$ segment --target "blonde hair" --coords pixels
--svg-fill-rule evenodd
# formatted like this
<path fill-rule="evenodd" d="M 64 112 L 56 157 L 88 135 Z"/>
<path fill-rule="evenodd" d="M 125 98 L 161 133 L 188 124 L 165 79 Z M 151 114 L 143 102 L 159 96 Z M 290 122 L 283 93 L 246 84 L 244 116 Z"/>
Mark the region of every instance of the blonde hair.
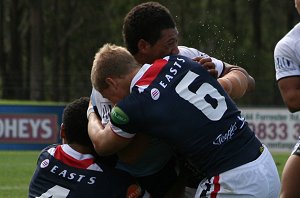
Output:
<path fill-rule="evenodd" d="M 109 77 L 118 77 L 129 74 L 133 69 L 139 66 L 134 58 L 126 48 L 112 44 L 108 43 L 103 45 L 95 55 L 91 72 L 91 81 L 92 85 L 96 90 L 100 91 L 104 89 L 108 88 L 108 85 L 105 80 Z"/>

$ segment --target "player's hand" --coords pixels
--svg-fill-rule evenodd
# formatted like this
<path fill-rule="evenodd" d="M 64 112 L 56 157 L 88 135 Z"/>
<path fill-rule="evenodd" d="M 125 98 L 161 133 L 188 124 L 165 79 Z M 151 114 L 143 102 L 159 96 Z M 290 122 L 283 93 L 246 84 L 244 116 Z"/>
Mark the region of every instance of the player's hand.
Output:
<path fill-rule="evenodd" d="M 195 57 L 197 58 L 193 58 L 193 60 L 200 63 L 210 74 L 212 76 L 216 78 L 218 77 L 218 72 L 215 68 L 215 64 L 213 63 L 211 58 Z"/>

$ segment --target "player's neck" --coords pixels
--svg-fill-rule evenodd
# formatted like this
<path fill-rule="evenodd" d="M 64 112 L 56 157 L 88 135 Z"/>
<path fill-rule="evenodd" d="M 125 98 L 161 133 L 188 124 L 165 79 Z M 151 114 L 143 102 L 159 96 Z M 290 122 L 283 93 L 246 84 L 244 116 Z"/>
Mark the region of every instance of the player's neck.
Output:
<path fill-rule="evenodd" d="M 138 53 L 134 55 L 135 60 L 140 64 L 142 65 L 147 63 L 148 62 L 146 58 L 143 54 L 139 53 Z"/>
<path fill-rule="evenodd" d="M 70 147 L 76 151 L 83 154 L 92 154 L 92 150 L 86 146 L 81 145 L 77 144 L 69 144 Z"/>

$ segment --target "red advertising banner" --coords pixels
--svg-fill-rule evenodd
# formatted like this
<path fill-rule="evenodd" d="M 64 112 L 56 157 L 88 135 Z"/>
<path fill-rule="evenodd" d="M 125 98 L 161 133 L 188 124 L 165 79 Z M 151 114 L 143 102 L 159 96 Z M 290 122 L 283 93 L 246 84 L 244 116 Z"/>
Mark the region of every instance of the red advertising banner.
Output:
<path fill-rule="evenodd" d="M 57 114 L 50 113 L 48 114 L 32 114 L 28 113 L 24 114 L 19 114 L 10 113 L 6 114 L 0 114 L 0 143 L 19 143 L 42 144 L 49 144 L 57 141 L 57 136 L 58 138 L 59 131 L 57 123 L 58 123 L 58 118 Z"/>

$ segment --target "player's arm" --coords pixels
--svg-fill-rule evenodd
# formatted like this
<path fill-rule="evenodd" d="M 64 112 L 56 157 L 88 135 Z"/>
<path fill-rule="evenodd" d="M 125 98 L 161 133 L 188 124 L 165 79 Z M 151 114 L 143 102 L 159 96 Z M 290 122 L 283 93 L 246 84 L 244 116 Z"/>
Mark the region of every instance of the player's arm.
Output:
<path fill-rule="evenodd" d="M 291 155 L 288 159 L 285 165 L 283 170 L 282 175 L 281 184 L 282 182 L 281 189 L 280 198 L 298 198 L 300 194 L 300 187 L 299 189 L 300 183 L 300 176 L 299 178 L 300 172 L 300 157 L 295 155 Z"/>
<path fill-rule="evenodd" d="M 300 183 L 300 176 L 299 178 L 300 172 L 300 154 L 299 139 L 297 144 L 296 144 L 291 156 L 290 155 L 286 163 L 282 172 L 281 183 L 282 183 L 281 188 L 280 198 L 294 198 L 299 197 L 300 193 L 300 187 L 299 189 Z"/>
<path fill-rule="evenodd" d="M 225 90 L 229 95 L 232 99 L 240 98 L 247 92 L 252 92 L 255 88 L 255 82 L 254 78 L 250 75 L 249 75 L 247 71 L 241 67 L 228 64 L 229 63 L 224 63 L 224 66 L 223 71 L 221 75 L 218 79 L 218 81 Z"/>
<path fill-rule="evenodd" d="M 247 71 L 244 69 L 238 66 L 231 65 L 229 64 L 216 59 L 213 60 L 212 58 L 208 57 L 197 57 L 192 60 L 194 60 L 200 63 L 212 76 L 216 77 L 221 85 L 229 95 L 230 97 L 234 99 L 242 97 L 246 92 L 254 91 L 255 87 L 255 81 L 253 77 L 249 75 Z"/>
<path fill-rule="evenodd" d="M 145 134 L 140 133 L 135 136 L 129 144 L 123 149 L 121 149 L 118 153 L 117 151 L 118 158 L 122 161 L 126 163 L 132 163 L 136 162 L 141 155 L 146 149 L 148 146 L 149 141 L 149 137 Z M 98 129 L 93 129 L 93 127 L 97 127 L 98 124 L 100 128 L 102 126 L 103 126 L 101 122 L 100 116 L 98 112 L 93 105 L 95 105 L 95 101 L 92 101 L 92 99 L 96 99 L 91 97 L 91 98 L 88 111 L 95 112 L 97 116 L 97 120 L 91 120 L 90 127 L 90 131 L 93 132 L 93 130 L 97 130 Z"/>
<path fill-rule="evenodd" d="M 88 117 L 88 133 L 91 140 L 97 153 L 98 154 L 102 156 L 113 154 L 119 151 L 125 147 L 131 142 L 131 138 L 125 138 L 118 135 L 112 130 L 110 123 L 108 124 L 104 127 L 103 126 L 97 116 L 94 112 L 89 112 Z"/>
<path fill-rule="evenodd" d="M 283 78 L 278 81 L 278 86 L 282 97 L 284 102 L 288 108 L 290 112 L 294 113 L 292 112 L 300 111 L 300 104 L 299 100 L 300 96 L 300 77 L 298 76 L 292 76 L 294 77 L 289 77 Z"/>

